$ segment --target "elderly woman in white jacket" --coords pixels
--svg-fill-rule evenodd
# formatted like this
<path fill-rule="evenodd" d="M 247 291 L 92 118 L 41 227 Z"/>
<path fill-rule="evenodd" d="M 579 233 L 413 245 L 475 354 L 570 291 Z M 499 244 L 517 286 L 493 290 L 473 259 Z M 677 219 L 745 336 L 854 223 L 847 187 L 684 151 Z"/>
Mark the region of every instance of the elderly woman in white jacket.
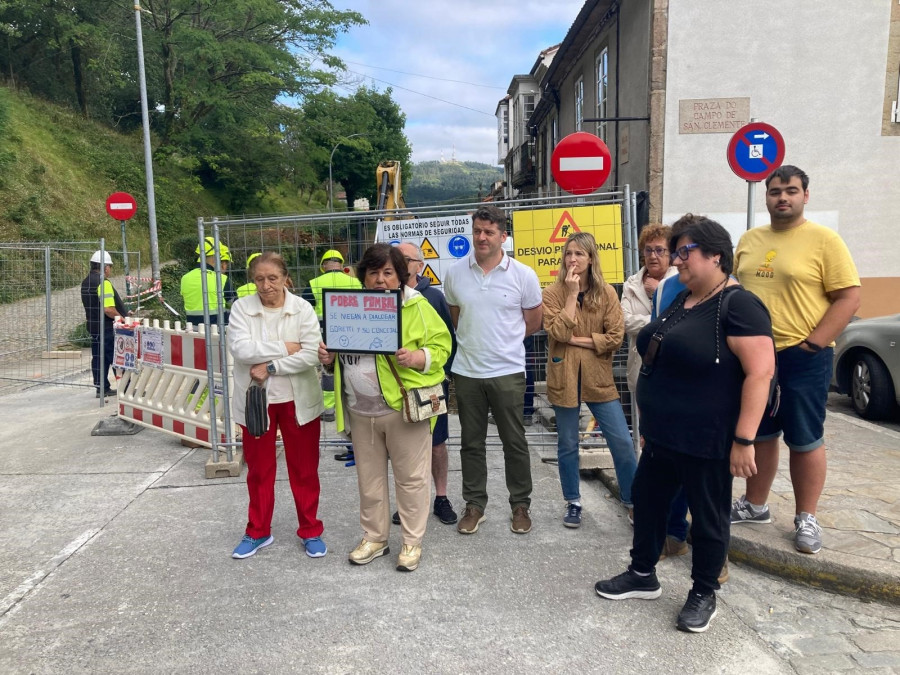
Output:
<path fill-rule="evenodd" d="M 248 521 L 243 539 L 231 554 L 235 558 L 246 558 L 272 543 L 271 528 L 276 470 L 276 428 L 281 430 L 290 483 L 299 523 L 297 532 L 309 557 L 323 557 L 328 551 L 322 538 L 323 524 L 317 517 L 320 487 L 318 474 L 320 417 L 324 409 L 322 392 L 317 378 L 318 350 L 321 335 L 315 311 L 308 302 L 287 291 L 288 273 L 283 257 L 274 252 L 264 252 L 252 261 L 248 274 L 257 287 L 257 294 L 239 298 L 233 305 L 227 333 L 228 348 L 234 358 L 232 411 L 235 421 L 242 426 L 244 458 L 248 466 L 247 482 L 249 494 Z M 261 437 L 253 437 L 246 428 L 245 407 L 246 392 L 251 383 L 261 384 L 267 389 L 268 429 Z"/>
<path fill-rule="evenodd" d="M 637 335 L 643 327 L 649 323 L 651 315 L 653 293 L 662 279 L 677 274 L 676 268 L 670 265 L 668 242 L 670 235 L 670 227 L 657 224 L 648 224 L 641 231 L 638 244 L 644 264 L 637 273 L 629 277 L 624 284 L 621 301 L 625 324 L 625 331 L 629 341 L 627 368 L 627 380 L 630 393 L 634 396 L 641 363 L 635 344 Z"/>

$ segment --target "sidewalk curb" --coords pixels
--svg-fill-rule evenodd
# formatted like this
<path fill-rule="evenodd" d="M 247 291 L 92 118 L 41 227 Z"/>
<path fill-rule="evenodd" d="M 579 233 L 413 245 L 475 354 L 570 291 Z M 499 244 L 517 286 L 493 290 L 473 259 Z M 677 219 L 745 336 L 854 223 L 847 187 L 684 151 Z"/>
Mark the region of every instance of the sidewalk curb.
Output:
<path fill-rule="evenodd" d="M 877 570 L 864 570 L 858 567 L 845 564 L 838 559 L 846 554 L 825 550 L 815 555 L 802 554 L 792 550 L 784 550 L 745 536 L 735 536 L 732 530 L 729 559 L 790 581 L 858 598 L 900 605 L 900 580 L 894 576 Z M 773 541 L 770 537 L 775 533 L 766 533 L 759 535 Z"/>
<path fill-rule="evenodd" d="M 790 543 L 782 541 L 777 533 L 770 529 L 762 530 L 745 529 L 741 530 L 732 529 L 728 559 L 793 582 L 857 598 L 900 605 L 900 580 L 894 575 L 877 570 L 865 569 L 844 563 L 841 559 L 851 557 L 839 552 L 826 550 L 815 555 L 802 554 L 795 551 Z M 595 471 L 600 480 L 616 498 L 620 498 L 619 488 L 612 468 Z M 779 543 L 785 547 L 779 549 Z"/>

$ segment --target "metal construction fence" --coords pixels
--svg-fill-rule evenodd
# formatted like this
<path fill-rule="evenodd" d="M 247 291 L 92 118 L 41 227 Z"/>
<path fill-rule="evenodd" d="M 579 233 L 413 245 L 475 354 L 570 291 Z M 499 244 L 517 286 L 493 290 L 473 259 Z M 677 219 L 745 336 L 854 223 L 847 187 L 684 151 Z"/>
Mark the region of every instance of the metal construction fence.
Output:
<path fill-rule="evenodd" d="M 471 203 L 412 207 L 397 211 L 351 211 L 326 214 L 279 215 L 252 217 L 215 217 L 198 219 L 198 244 L 207 236 L 214 236 L 229 248 L 232 259 L 228 273 L 235 287 L 246 282 L 246 258 L 257 251 L 276 251 L 284 257 L 294 285 L 298 291 L 320 273 L 319 265 L 322 254 L 331 249 L 341 251 L 347 267 L 352 267 L 368 246 L 375 242 L 379 224 L 396 220 L 463 219 L 470 222 L 470 214 L 484 203 Z M 639 255 L 637 248 L 636 203 L 634 194 L 626 186 L 623 190 L 576 197 L 531 198 L 492 203 L 509 214 L 550 209 L 569 209 L 588 206 L 621 205 L 623 267 L 626 275 L 637 271 Z M 517 235 L 513 229 L 509 242 L 510 251 Z"/>
<path fill-rule="evenodd" d="M 197 222 L 198 246 L 209 236 L 228 246 L 232 259 L 228 273 L 235 287 L 247 282 L 246 258 L 258 251 L 276 251 L 284 257 L 296 293 L 301 293 L 311 279 L 321 274 L 319 262 L 323 253 L 334 248 L 343 254 L 347 271 L 360 259 L 365 249 L 375 241 L 380 225 L 394 221 L 446 219 L 451 222 L 471 222 L 471 215 L 482 203 L 408 207 L 400 211 L 358 211 L 323 214 L 246 217 L 199 218 Z M 625 278 L 638 270 L 637 227 L 635 196 L 626 186 L 623 190 L 578 197 L 533 198 L 494 203 L 508 213 L 549 209 L 569 209 L 588 206 L 611 205 L 621 207 L 621 269 Z M 529 441 L 533 446 L 556 447 L 554 416 L 545 396 L 546 335 L 538 333 L 527 355 L 528 373 L 534 380 L 534 413 L 526 430 Z M 636 414 L 627 385 L 626 376 L 627 340 L 614 359 L 615 381 L 630 425 Z M 344 446 L 348 441 L 334 432 L 334 425 L 323 425 L 322 445 Z M 605 445 L 602 436 L 591 431 L 590 415 L 584 415 L 586 429 L 583 438 L 586 445 Z M 490 425 L 488 445 L 500 445 L 496 427 Z M 455 398 L 451 385 L 450 412 L 456 414 Z M 451 444 L 458 441 L 451 424 Z M 509 240 L 515 242 L 516 234 L 514 227 Z M 219 455 L 214 440 L 213 456 Z M 621 295 L 621 283 L 616 283 L 617 290 Z M 217 278 L 217 284 L 221 290 L 221 279 Z"/>
<path fill-rule="evenodd" d="M 89 344 L 79 285 L 88 272 L 90 255 L 102 247 L 99 242 L 0 243 L 0 394 L 39 383 L 91 387 Z M 257 251 L 277 251 L 285 258 L 296 292 L 301 293 L 311 279 L 320 274 L 319 261 L 325 250 L 339 249 L 349 270 L 376 238 L 379 226 L 398 220 L 446 220 L 471 223 L 471 215 L 482 203 L 411 207 L 398 212 L 362 211 L 304 215 L 280 215 L 246 218 L 200 218 L 197 222 L 198 244 L 208 235 L 229 246 L 232 258 L 229 274 L 235 287 L 246 282 L 246 258 Z M 626 277 L 638 269 L 636 206 L 634 196 L 627 187 L 622 190 L 581 197 L 536 198 L 494 203 L 508 213 L 609 205 L 621 210 L 621 269 Z M 556 440 L 553 412 L 545 397 L 546 335 L 538 332 L 527 354 L 527 370 L 534 383 L 534 412 L 526 429 L 530 444 L 554 449 Z M 615 379 L 629 423 L 634 415 L 625 375 L 626 346 L 614 358 Z M 131 291 L 137 304 L 140 300 L 139 279 L 132 279 L 127 287 L 117 264 L 111 281 L 125 298 Z M 333 424 L 324 424 L 322 445 L 340 447 L 347 441 L 335 432 Z M 586 445 L 603 445 L 603 439 L 586 428 L 583 439 Z M 237 444 L 228 424 L 225 454 L 231 458 L 231 447 Z M 490 426 L 488 444 L 499 445 L 496 427 Z M 132 269 L 140 270 L 140 254 L 132 252 Z M 458 443 L 457 425 L 451 424 L 451 444 Z M 450 415 L 457 412 L 451 384 Z M 218 461 L 219 449 L 213 437 L 213 458 Z M 115 261 L 123 259 L 120 251 L 109 250 Z M 216 388 L 215 376 L 210 372 L 208 387 Z M 211 404 L 228 405 L 230 401 L 215 399 Z M 516 242 L 515 228 L 509 242 Z"/>
<path fill-rule="evenodd" d="M 92 387 L 90 371 L 90 337 L 87 331 L 80 289 L 81 282 L 89 272 L 91 254 L 102 247 L 99 241 L 83 242 L 34 242 L 0 243 L 0 395 L 37 384 L 50 384 Z M 112 277 L 112 281 L 124 297 L 125 284 L 121 277 Z M 122 260 L 121 251 L 107 250 L 115 260 Z M 140 266 L 138 253 L 132 251 L 131 256 Z M 121 267 L 117 264 L 113 272 L 120 272 Z"/>

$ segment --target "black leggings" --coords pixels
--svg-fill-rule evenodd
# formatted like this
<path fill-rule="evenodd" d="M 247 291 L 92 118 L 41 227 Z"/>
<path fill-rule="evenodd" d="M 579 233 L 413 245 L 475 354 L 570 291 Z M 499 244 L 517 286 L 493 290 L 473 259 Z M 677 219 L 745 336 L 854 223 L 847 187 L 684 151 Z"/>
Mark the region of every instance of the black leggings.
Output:
<path fill-rule="evenodd" d="M 634 527 L 633 546 L 631 550 L 632 568 L 639 573 L 648 573 L 654 570 L 665 541 L 669 509 L 673 498 L 679 487 L 683 486 L 692 517 L 691 534 L 693 549 L 692 577 L 695 591 L 705 593 L 719 589 L 717 578 L 726 559 L 729 543 L 733 476 L 730 472 L 730 462 L 728 456 L 723 459 L 707 459 L 662 449 L 647 442 L 641 456 L 632 489 L 634 508 Z"/>

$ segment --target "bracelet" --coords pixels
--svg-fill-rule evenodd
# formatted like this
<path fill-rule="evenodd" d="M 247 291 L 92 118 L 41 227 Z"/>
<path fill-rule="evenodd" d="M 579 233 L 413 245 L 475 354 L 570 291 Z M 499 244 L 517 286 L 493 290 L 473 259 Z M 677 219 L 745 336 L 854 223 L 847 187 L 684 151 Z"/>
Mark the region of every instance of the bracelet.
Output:
<path fill-rule="evenodd" d="M 819 352 L 823 350 L 823 347 L 812 342 L 807 339 L 803 339 L 801 344 L 805 344 L 811 349 L 815 352 Z"/>
<path fill-rule="evenodd" d="M 754 445 L 755 441 L 753 440 L 741 437 L 735 436 L 733 440 L 736 443 L 743 446 L 749 446 Z"/>

